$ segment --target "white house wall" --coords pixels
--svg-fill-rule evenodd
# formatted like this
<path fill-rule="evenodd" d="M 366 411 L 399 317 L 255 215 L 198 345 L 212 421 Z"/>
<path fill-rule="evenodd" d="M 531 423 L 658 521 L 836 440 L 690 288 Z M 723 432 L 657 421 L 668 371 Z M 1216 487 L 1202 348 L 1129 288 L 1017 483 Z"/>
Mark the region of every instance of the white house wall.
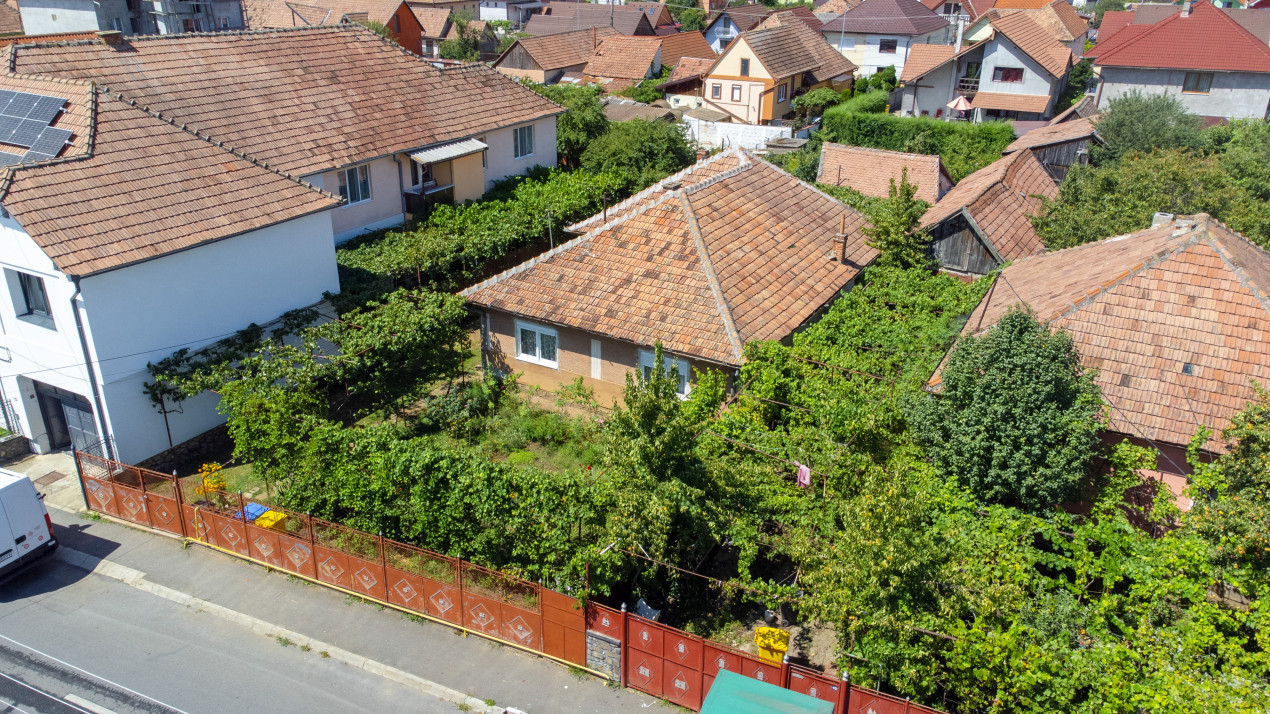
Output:
<path fill-rule="evenodd" d="M 921 116 L 924 111 L 932 118 L 942 111 L 945 116 L 950 112 L 947 105 L 954 98 L 955 77 L 957 69 L 957 61 L 948 62 L 923 76 L 918 82 L 907 83 L 903 89 L 900 111 L 903 116 Z"/>
<path fill-rule="evenodd" d="M 408 174 L 403 173 L 409 168 L 403 165 L 401 174 L 393 157 L 383 157 L 366 163 L 369 173 L 371 199 L 354 204 L 340 206 L 331 211 L 330 218 L 335 242 L 342 242 L 364 232 L 403 223 L 405 219 L 403 200 L 403 181 L 408 181 Z M 306 181 L 335 195 L 340 195 L 339 178 L 344 169 L 305 177 Z"/>
<path fill-rule="evenodd" d="M 497 181 L 509 176 L 520 175 L 537 166 L 551 168 L 556 166 L 558 161 L 556 139 L 556 117 L 550 117 L 533 122 L 534 130 L 534 151 L 532 155 L 517 159 L 514 155 L 514 126 L 489 132 L 478 138 L 489 146 L 486 152 L 485 185 L 486 191 Z"/>
<path fill-rule="evenodd" d="M 25 34 L 43 34 L 86 31 L 95 31 L 100 30 L 97 4 L 90 0 L 30 0 L 21 3 L 19 10 Z M 127 26 L 126 4 L 125 11 L 119 15 Z M 120 6 L 125 4 L 119 1 Z"/>
<path fill-rule="evenodd" d="M 504 21 L 508 20 L 507 6 L 506 2 L 497 2 L 493 0 L 481 0 L 479 11 L 479 19 L 486 22 L 493 21 Z"/>
<path fill-rule="evenodd" d="M 1264 118 L 1270 105 L 1270 74 L 1222 72 L 1214 72 L 1210 92 L 1206 94 L 1186 93 L 1181 92 L 1186 72 L 1181 70 L 1102 67 L 1100 71 L 1101 81 L 1098 104 L 1098 109 L 1105 109 L 1110 101 L 1135 91 L 1148 95 L 1169 95 L 1179 100 L 1188 112 L 1203 116 L 1225 117 L 1230 119 L 1253 118 Z"/>
<path fill-rule="evenodd" d="M 1010 94 L 1051 95 L 1051 104 L 1053 99 L 1053 87 L 1054 81 L 1042 67 L 1011 43 L 998 35 L 997 39 L 990 42 L 984 54 L 979 91 Z M 1009 68 L 1023 68 L 1023 82 L 1001 82 L 993 81 L 994 69 L 999 66 Z"/>

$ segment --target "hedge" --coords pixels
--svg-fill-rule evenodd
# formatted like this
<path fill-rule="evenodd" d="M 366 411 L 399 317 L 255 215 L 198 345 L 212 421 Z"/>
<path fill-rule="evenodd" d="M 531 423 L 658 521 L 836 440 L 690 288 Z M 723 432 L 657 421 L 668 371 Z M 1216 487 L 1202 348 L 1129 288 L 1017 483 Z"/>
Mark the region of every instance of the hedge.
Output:
<path fill-rule="evenodd" d="M 943 121 L 929 118 L 909 118 L 885 114 L 852 112 L 845 109 L 848 103 L 826 110 L 823 119 L 822 130 L 825 140 L 842 144 L 916 153 L 939 154 L 953 180 L 957 181 L 999 159 L 1002 151 L 1015 139 L 1013 128 L 1005 122 L 972 123 Z"/>
<path fill-rule="evenodd" d="M 886 111 L 889 95 L 889 91 L 878 90 L 860 94 L 825 111 L 826 118 L 831 111 L 836 114 L 843 113 L 882 113 Z"/>

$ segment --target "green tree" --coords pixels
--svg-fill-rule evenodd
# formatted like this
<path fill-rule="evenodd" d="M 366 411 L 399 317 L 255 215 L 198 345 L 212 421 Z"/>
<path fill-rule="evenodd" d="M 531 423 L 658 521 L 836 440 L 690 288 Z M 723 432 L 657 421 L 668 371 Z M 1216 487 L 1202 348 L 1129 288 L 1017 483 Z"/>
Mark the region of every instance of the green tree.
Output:
<path fill-rule="evenodd" d="M 1055 109 L 1056 113 L 1064 111 L 1084 97 L 1093 77 L 1092 63 L 1086 58 L 1074 64 L 1069 73 L 1066 86 L 1056 102 Z"/>
<path fill-rule="evenodd" d="M 794 106 L 802 114 L 809 117 L 819 116 L 826 108 L 840 104 L 844 101 L 842 94 L 828 87 L 823 87 L 811 91 L 794 99 Z"/>
<path fill-rule="evenodd" d="M 897 81 L 897 74 L 894 65 L 881 68 L 867 78 L 867 86 L 870 91 L 890 92 L 896 87 Z"/>
<path fill-rule="evenodd" d="M 1113 99 L 1095 122 L 1095 127 L 1106 145 L 1092 145 L 1091 159 L 1097 164 L 1114 161 L 1131 152 L 1148 153 L 1157 149 L 1177 149 L 1196 150 L 1202 146 L 1201 118 L 1189 113 L 1176 97 L 1164 94 L 1144 95 L 1135 90 L 1126 95 Z"/>
<path fill-rule="evenodd" d="M 566 108 L 566 112 L 558 118 L 556 127 L 557 149 L 563 164 L 574 167 L 578 166 L 582 154 L 589 145 L 608 130 L 609 122 L 604 114 L 597 87 L 591 86 L 551 85 L 529 84 L 530 88 Z"/>
<path fill-rule="evenodd" d="M 439 56 L 444 59 L 475 62 L 480 60 L 479 42 L 480 38 L 478 34 L 471 29 L 470 24 L 473 19 L 473 14 L 469 11 L 451 12 L 450 19 L 456 34 L 455 38 L 443 40 L 439 46 Z"/>
<path fill-rule="evenodd" d="M 1103 404 L 1092 374 L 1083 369 L 1070 336 L 1062 330 L 1052 333 L 1029 312 L 1015 308 L 982 336 L 961 338 L 951 352 L 942 371 L 940 393 L 914 399 L 907 412 L 916 438 L 924 445 L 937 469 L 947 478 L 955 478 L 983 500 L 1040 512 L 1077 496 L 1097 452 L 1097 434 L 1101 426 Z"/>
<path fill-rule="evenodd" d="M 1104 14 L 1109 11 L 1123 11 L 1126 7 L 1124 0 L 1098 0 L 1093 9 L 1095 16 L 1094 27 L 1099 27 L 1102 21 Z"/>
<path fill-rule="evenodd" d="M 920 227 L 921 218 L 931 204 L 916 198 L 917 187 L 908 180 L 906 167 L 898 184 L 891 178 L 888 198 L 874 203 L 869 214 L 870 224 L 863 229 L 873 247 L 881 252 L 880 264 L 905 268 L 927 266 L 931 261 L 928 252 L 930 238 Z"/>
<path fill-rule="evenodd" d="M 388 40 L 395 42 L 396 40 L 391 30 L 385 24 L 375 21 L 370 21 L 364 24 L 364 26 L 371 31 Z"/>
<path fill-rule="evenodd" d="M 593 172 L 617 172 L 627 177 L 633 186 L 642 187 L 655 182 L 690 165 L 695 159 L 695 153 L 680 125 L 658 121 L 637 120 L 610 123 L 608 131 L 589 145 L 580 158 L 583 168 Z"/>
<path fill-rule="evenodd" d="M 668 0 L 667 7 L 675 21 L 679 23 L 681 32 L 704 30 L 706 23 L 706 13 L 701 10 L 700 3 L 693 0 Z"/>

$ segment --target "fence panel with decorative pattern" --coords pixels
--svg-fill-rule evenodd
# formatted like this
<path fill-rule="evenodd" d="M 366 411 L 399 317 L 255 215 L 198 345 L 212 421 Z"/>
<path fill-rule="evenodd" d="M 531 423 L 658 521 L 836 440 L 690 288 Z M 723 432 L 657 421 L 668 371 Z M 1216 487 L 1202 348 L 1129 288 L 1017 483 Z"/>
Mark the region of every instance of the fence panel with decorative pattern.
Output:
<path fill-rule="evenodd" d="M 76 464 L 90 510 L 217 547 L 224 551 L 388 605 L 404 609 L 620 680 L 624 684 L 697 712 L 719 671 L 724 669 L 833 703 L 838 714 L 938 714 L 938 711 L 787 663 L 777 664 L 657 622 L 593 602 L 587 603 L 501 572 L 278 507 L 254 503 L 240 495 L 205 489 L 199 476 L 182 479 L 76 452 Z"/>

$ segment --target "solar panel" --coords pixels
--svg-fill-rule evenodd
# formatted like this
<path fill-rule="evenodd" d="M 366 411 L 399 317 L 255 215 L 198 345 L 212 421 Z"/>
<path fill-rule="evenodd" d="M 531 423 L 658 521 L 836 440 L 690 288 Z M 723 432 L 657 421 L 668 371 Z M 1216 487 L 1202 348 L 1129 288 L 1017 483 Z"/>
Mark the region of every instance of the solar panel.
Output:
<path fill-rule="evenodd" d="M 43 122 L 46 125 L 58 116 L 66 101 L 59 97 L 43 96 L 39 96 L 36 101 L 34 106 L 30 112 L 26 115 L 26 118 Z"/>
<path fill-rule="evenodd" d="M 0 110 L 3 110 L 17 93 L 17 92 L 10 90 L 0 90 Z"/>
<path fill-rule="evenodd" d="M 20 124 L 23 120 L 13 117 L 0 115 L 0 142 L 8 142 Z"/>
<path fill-rule="evenodd" d="M 30 147 L 30 151 L 56 156 L 73 134 L 70 130 L 50 127 L 45 127 Z"/>
<path fill-rule="evenodd" d="M 0 166 L 20 163 L 23 159 L 22 156 L 1 152 L 0 153 Z"/>
<path fill-rule="evenodd" d="M 1 113 L 8 116 L 23 118 L 30 112 L 39 96 L 27 93 L 17 92 L 10 102 Z"/>
<path fill-rule="evenodd" d="M 22 163 L 31 163 L 48 159 L 54 158 L 52 155 L 34 151 L 28 151 L 21 159 Z"/>
<path fill-rule="evenodd" d="M 30 119 L 22 119 L 11 137 L 5 142 L 26 148 L 31 148 L 41 134 L 47 127 L 47 122 L 42 122 Z"/>

